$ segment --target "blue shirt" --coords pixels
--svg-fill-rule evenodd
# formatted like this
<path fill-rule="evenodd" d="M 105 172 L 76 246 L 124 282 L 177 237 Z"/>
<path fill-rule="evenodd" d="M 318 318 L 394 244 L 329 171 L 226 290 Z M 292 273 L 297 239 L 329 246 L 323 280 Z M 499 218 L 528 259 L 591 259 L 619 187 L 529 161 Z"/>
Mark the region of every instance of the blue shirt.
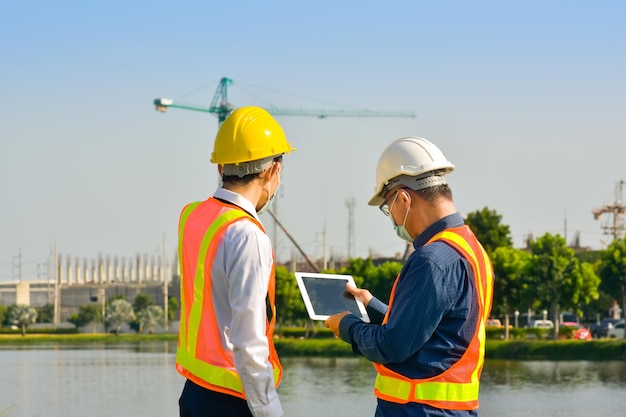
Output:
<path fill-rule="evenodd" d="M 378 299 L 373 299 L 368 306 L 368 312 L 373 319 L 373 323 L 365 323 L 352 314 L 344 317 L 340 324 L 341 339 L 351 344 L 354 352 L 410 378 L 425 378 L 440 374 L 460 359 L 472 339 L 477 324 L 479 309 L 473 285 L 473 273 L 471 267 L 464 257 L 446 243 L 439 241 L 424 246 L 434 235 L 446 229 L 465 225 L 460 213 L 454 213 L 429 226 L 413 243 L 415 249 L 403 267 L 398 277 L 392 309 L 387 324 L 375 323 L 373 318 L 380 317 L 388 307 Z M 398 404 L 378 399 L 377 416 L 477 416 L 477 411 L 440 410 L 420 403 Z"/>

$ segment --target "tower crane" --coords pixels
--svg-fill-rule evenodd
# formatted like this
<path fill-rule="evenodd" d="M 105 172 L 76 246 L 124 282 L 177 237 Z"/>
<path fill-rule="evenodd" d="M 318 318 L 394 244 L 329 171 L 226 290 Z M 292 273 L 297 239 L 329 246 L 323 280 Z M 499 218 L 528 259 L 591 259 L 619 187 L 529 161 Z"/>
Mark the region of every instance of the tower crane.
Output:
<path fill-rule="evenodd" d="M 179 102 L 168 98 L 158 98 L 153 101 L 157 111 L 165 112 L 170 108 L 174 108 L 204 112 L 215 114 L 218 119 L 218 127 L 226 119 L 235 108 L 228 100 L 228 85 L 234 84 L 231 78 L 222 77 L 209 107 Z M 315 109 L 293 109 L 277 108 L 272 106 L 264 109 L 274 116 L 310 116 L 317 117 L 321 119 L 331 117 L 381 117 L 404 118 L 415 118 L 416 114 L 412 111 L 378 111 L 362 109 L 363 110 L 343 110 L 339 109 L 335 110 Z"/>
<path fill-rule="evenodd" d="M 210 113 L 216 115 L 218 119 L 218 128 L 235 109 L 235 106 L 228 101 L 228 86 L 233 84 L 233 80 L 226 77 L 222 77 L 214 95 L 210 106 L 204 106 L 179 102 L 168 98 L 158 98 L 153 101 L 157 111 L 165 112 L 170 108 L 175 108 Z M 416 118 L 415 112 L 411 111 L 376 111 L 363 109 L 359 110 L 343 110 L 339 109 L 335 110 L 315 109 L 293 109 L 277 108 L 272 106 L 264 109 L 274 116 L 310 116 L 322 119 L 330 117 L 367 117 L 390 118 Z M 267 211 L 303 256 L 309 265 L 314 271 L 319 272 L 319 270 L 279 220 L 274 212 L 271 209 Z M 353 237 L 349 235 L 349 241 L 352 242 Z M 354 233 L 351 229 L 350 233 Z"/>

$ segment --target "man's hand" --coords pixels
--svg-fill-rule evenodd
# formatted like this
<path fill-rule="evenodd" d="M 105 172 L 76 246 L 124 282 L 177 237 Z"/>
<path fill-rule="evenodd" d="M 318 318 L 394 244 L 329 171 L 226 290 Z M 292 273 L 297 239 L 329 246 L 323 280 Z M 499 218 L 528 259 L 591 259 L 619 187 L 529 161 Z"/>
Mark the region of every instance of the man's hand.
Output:
<path fill-rule="evenodd" d="M 340 336 L 339 331 L 339 327 L 341 320 L 347 315 L 351 313 L 349 311 L 345 311 L 341 313 L 339 313 L 329 317 L 325 322 L 325 326 L 331 330 L 334 335 L 338 337 Z"/>
<path fill-rule="evenodd" d="M 360 289 L 350 285 L 350 284 L 346 283 L 346 288 L 348 292 L 363 303 L 366 308 L 373 297 L 373 295 L 366 289 Z"/>

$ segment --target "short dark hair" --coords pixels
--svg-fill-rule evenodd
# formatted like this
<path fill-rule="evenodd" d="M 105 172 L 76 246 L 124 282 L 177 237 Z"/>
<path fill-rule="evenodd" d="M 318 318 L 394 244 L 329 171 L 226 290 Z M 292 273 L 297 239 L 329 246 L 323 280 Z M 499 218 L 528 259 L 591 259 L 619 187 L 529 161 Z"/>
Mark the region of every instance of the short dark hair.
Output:
<path fill-rule="evenodd" d="M 416 190 L 411 190 L 414 192 L 420 197 L 424 200 L 431 205 L 435 205 L 439 201 L 442 199 L 450 201 L 454 201 L 453 200 L 452 192 L 450 188 L 447 184 L 443 184 Z"/>
<path fill-rule="evenodd" d="M 248 184 L 254 180 L 258 178 L 260 173 L 252 173 L 254 174 L 249 174 L 242 177 L 235 175 L 226 175 L 222 176 L 222 182 L 225 184 L 240 185 L 244 185 Z M 273 162 L 278 162 L 282 163 L 283 156 L 282 154 L 273 158 Z"/>
<path fill-rule="evenodd" d="M 248 184 L 259 177 L 258 172 L 253 174 L 249 174 L 242 177 L 235 175 L 226 175 L 222 176 L 222 184 L 240 185 L 244 185 Z"/>

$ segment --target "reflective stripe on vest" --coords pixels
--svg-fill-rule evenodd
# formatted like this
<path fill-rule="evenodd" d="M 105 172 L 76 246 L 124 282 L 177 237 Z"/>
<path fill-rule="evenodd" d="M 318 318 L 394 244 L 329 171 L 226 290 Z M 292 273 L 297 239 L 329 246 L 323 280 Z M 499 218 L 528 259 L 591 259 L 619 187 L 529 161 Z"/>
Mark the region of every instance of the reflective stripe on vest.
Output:
<path fill-rule="evenodd" d="M 244 219 L 252 221 L 263 231 L 263 227 L 252 217 L 238 207 L 226 204 L 214 199 L 210 199 L 204 202 L 193 203 L 184 208 L 180 218 L 179 229 L 179 257 L 181 268 L 181 314 L 178 347 L 176 357 L 176 369 L 184 376 L 203 387 L 245 399 L 242 382 L 236 371 L 232 358 L 227 356 L 222 347 L 213 310 L 203 311 L 211 303 L 204 305 L 204 297 L 212 297 L 211 293 L 210 270 L 206 271 L 205 264 L 210 268 L 220 237 L 227 227 L 234 222 Z M 206 228 L 199 245 L 194 241 L 193 246 L 199 246 L 197 253 L 183 253 L 183 242 L 188 242 L 185 230 L 189 216 L 202 204 L 202 209 L 209 211 L 198 226 Z M 272 337 L 275 319 L 274 290 L 275 281 L 273 267 L 267 291 L 273 316 L 271 323 L 267 323 L 266 333 L 270 350 L 270 361 L 273 367 L 275 384 L 278 385 L 283 373 L 273 343 Z M 198 352 L 200 333 L 203 344 L 209 344 L 204 348 L 212 348 L 210 355 L 205 352 Z M 211 357 L 213 363 L 209 363 L 207 356 Z M 190 283 L 187 279 L 193 279 L 193 287 Z M 195 267 L 194 271 L 186 270 Z M 192 257 L 189 261 L 185 256 Z"/>
<path fill-rule="evenodd" d="M 444 241 L 460 253 L 469 263 L 473 271 L 477 293 L 480 319 L 473 337 L 466 351 L 458 361 L 441 374 L 425 379 L 411 379 L 393 371 L 381 364 L 373 364 L 378 372 L 374 391 L 377 397 L 389 401 L 398 403 L 419 402 L 443 409 L 468 410 L 478 408 L 479 380 L 484 360 L 485 332 L 485 322 L 490 312 L 493 287 L 493 272 L 490 259 L 467 225 L 458 228 L 448 229 L 434 236 L 426 244 L 436 241 Z M 398 280 L 397 278 L 391 293 L 389 308 L 382 324 L 386 324 L 391 310 Z"/>

